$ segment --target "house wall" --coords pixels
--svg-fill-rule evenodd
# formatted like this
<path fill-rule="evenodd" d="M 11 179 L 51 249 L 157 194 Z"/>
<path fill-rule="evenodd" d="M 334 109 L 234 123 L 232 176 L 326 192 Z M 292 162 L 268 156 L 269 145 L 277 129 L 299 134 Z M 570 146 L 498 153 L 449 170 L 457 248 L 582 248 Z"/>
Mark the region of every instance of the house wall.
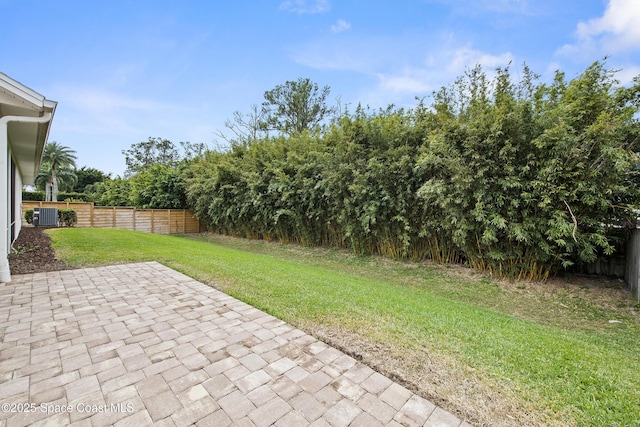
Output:
<path fill-rule="evenodd" d="M 6 216 L 6 220 L 4 217 L 0 226 L 2 229 L 7 231 L 6 234 L 2 234 L 2 244 L 5 251 L 3 254 L 8 254 L 11 242 L 11 239 L 9 231 L 10 227 L 11 210 L 10 203 L 10 196 L 12 189 L 10 169 L 11 168 L 8 167 L 2 172 L 6 174 L 5 188 L 0 189 L 0 200 L 1 208 Z M 11 158 L 11 152 L 8 146 L 5 152 L 0 155 L 6 156 L 2 161 L 8 166 Z"/>
<path fill-rule="evenodd" d="M 13 209 L 13 241 L 17 238 L 22 226 L 22 222 L 21 218 L 22 214 L 22 184 L 23 186 L 22 176 L 20 172 L 14 164 L 13 169 L 14 170 L 13 177 L 14 204 Z M 11 214 L 9 217 L 11 221 Z"/>
<path fill-rule="evenodd" d="M 11 170 L 11 152 L 7 143 L 0 143 L 3 148 L 0 153 L 0 173 L 2 173 L 0 180 L 0 214 L 0 282 L 4 283 L 10 280 L 10 273 L 8 261 L 8 256 L 11 246 L 11 219 L 12 214 L 11 201 L 11 195 L 13 191 L 13 185 L 11 178 L 12 175 Z"/>
<path fill-rule="evenodd" d="M 18 236 L 21 226 L 22 183 L 28 183 L 35 178 L 42 153 L 48 137 L 51 123 L 57 104 L 0 72 L 0 283 L 7 283 L 11 281 L 8 257 L 11 245 Z"/>

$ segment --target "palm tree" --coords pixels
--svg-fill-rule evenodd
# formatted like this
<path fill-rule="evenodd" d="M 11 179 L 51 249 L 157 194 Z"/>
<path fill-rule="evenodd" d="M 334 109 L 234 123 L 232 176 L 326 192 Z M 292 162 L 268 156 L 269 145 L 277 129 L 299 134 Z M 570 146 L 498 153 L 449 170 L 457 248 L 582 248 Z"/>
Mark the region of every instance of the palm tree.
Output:
<path fill-rule="evenodd" d="M 57 194 L 59 185 L 72 184 L 77 179 L 73 170 L 75 168 L 76 152 L 68 147 L 63 146 L 54 141 L 45 146 L 40 172 L 36 180 L 37 182 L 44 183 L 47 195 L 46 200 L 57 201 Z"/>

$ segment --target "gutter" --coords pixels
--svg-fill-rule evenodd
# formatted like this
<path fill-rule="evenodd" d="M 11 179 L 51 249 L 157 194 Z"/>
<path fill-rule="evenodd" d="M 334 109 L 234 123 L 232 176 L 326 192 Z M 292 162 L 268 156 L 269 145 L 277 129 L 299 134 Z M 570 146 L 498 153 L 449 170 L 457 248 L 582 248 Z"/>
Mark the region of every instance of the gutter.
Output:
<path fill-rule="evenodd" d="M 53 116 L 52 112 L 47 112 L 41 117 L 15 116 L 5 116 L 0 118 L 0 194 L 4 193 L 6 198 L 12 189 L 9 188 L 8 135 L 8 123 L 12 122 L 35 123 L 40 124 L 49 122 Z M 8 206 L 4 209 L 0 209 L 0 283 L 7 283 L 11 281 L 10 269 L 8 259 L 9 249 L 11 245 L 8 218 Z"/>

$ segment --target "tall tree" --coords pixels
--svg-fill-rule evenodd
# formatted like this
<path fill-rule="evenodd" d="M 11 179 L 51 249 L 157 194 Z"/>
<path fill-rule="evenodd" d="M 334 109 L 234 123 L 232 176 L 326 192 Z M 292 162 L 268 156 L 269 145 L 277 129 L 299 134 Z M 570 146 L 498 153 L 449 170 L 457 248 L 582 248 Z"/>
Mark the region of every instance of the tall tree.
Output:
<path fill-rule="evenodd" d="M 71 150 L 69 147 L 63 146 L 54 141 L 45 146 L 42 161 L 41 169 L 37 181 L 45 183 L 47 196 L 47 200 L 57 201 L 57 193 L 60 185 L 73 185 L 77 178 L 73 170 L 76 166 L 75 161 L 77 159 L 75 150 Z"/>
<path fill-rule="evenodd" d="M 186 141 L 182 141 L 178 143 L 182 148 L 183 152 L 182 156 L 181 161 L 192 160 L 203 155 L 207 149 L 207 145 L 204 143 L 193 143 Z"/>
<path fill-rule="evenodd" d="M 225 121 L 225 127 L 231 131 L 233 135 L 228 135 L 219 129 L 216 135 L 223 139 L 233 146 L 246 146 L 266 133 L 266 123 L 268 110 L 255 104 L 251 104 L 251 112 L 244 114 L 238 111 L 233 112 L 233 119 L 229 119 Z"/>
<path fill-rule="evenodd" d="M 155 164 L 175 165 L 179 160 L 180 156 L 175 146 L 171 141 L 166 139 L 149 137 L 147 141 L 143 141 L 137 144 L 133 144 L 129 150 L 121 150 L 125 157 L 125 161 L 127 168 L 125 171 L 125 176 L 131 176 L 143 171 Z"/>
<path fill-rule="evenodd" d="M 182 171 L 180 166 L 176 168 L 167 165 L 155 164 L 148 169 L 140 173 L 129 179 L 130 185 L 130 193 L 129 200 L 135 207 L 146 209 L 184 209 L 186 206 L 186 200 L 185 192 L 181 175 Z"/>
<path fill-rule="evenodd" d="M 97 169 L 85 166 L 84 166 L 79 169 L 74 170 L 77 180 L 73 188 L 75 190 L 80 192 L 84 192 L 87 186 L 96 184 L 110 178 L 109 175 Z"/>
<path fill-rule="evenodd" d="M 299 134 L 306 130 L 314 130 L 320 127 L 323 120 L 333 113 L 335 109 L 327 106 L 326 101 L 330 91 L 329 86 L 325 86 L 321 89 L 308 78 L 300 78 L 296 81 L 288 81 L 283 85 L 279 85 L 263 94 L 265 99 L 262 105 L 265 117 L 261 125 L 262 130 L 275 130 L 288 135 Z"/>
<path fill-rule="evenodd" d="M 202 154 L 206 149 L 206 145 L 201 143 L 179 142 L 182 148 L 183 154 L 177 149 L 174 143 L 166 139 L 149 137 L 147 141 L 143 141 L 139 143 L 133 144 L 129 150 L 122 150 L 122 154 L 124 154 L 127 167 L 125 171 L 125 176 L 130 177 L 136 174 L 147 170 L 154 165 L 165 165 L 174 167 L 183 160 L 187 160 L 192 159 Z"/>

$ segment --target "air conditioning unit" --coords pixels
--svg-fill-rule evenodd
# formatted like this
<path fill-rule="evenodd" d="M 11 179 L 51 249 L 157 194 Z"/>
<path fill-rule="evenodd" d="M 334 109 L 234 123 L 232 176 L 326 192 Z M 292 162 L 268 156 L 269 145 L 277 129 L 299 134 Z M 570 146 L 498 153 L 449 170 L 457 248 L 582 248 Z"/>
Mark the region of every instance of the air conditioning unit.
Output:
<path fill-rule="evenodd" d="M 58 208 L 41 208 L 35 207 L 33 215 L 33 225 L 37 227 L 38 226 L 57 226 L 58 222 Z"/>

